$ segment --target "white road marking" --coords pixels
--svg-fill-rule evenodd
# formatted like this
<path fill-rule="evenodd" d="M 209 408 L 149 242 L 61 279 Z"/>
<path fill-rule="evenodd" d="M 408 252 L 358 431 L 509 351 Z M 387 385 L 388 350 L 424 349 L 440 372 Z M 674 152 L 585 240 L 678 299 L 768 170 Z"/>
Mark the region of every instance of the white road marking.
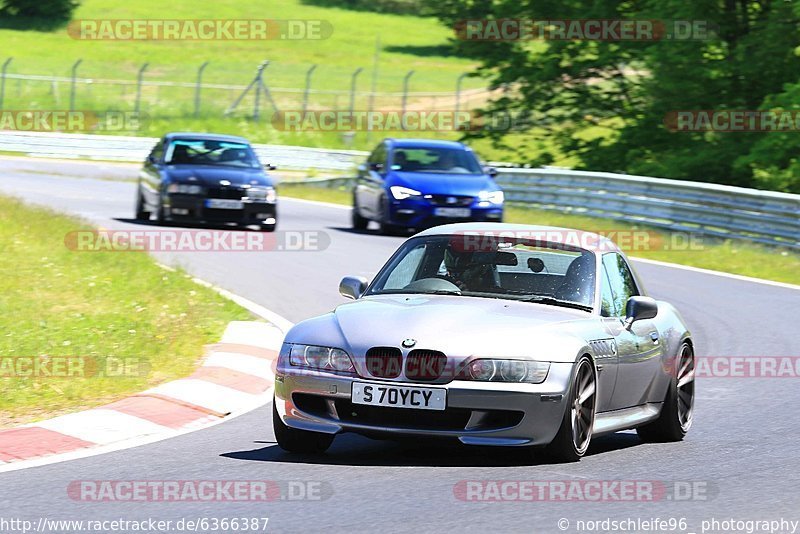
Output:
<path fill-rule="evenodd" d="M 254 395 L 202 380 L 188 378 L 172 381 L 155 387 L 144 392 L 144 394 L 155 394 L 162 395 L 224 414 L 238 411 L 253 402 Z"/>
<path fill-rule="evenodd" d="M 755 283 L 773 286 L 787 289 L 800 290 L 800 285 L 797 285 L 769 280 L 728 273 L 712 270 L 689 266 L 649 259 L 630 257 L 630 259 L 639 262 L 683 270 L 705 274 L 727 278 L 751 283 Z"/>
<path fill-rule="evenodd" d="M 275 376 L 272 369 L 273 361 L 266 359 L 237 353 L 223 352 L 212 352 L 203 365 L 206 366 L 223 367 L 235 371 L 269 380 L 274 381 Z"/>
<path fill-rule="evenodd" d="M 40 427 L 92 443 L 105 445 L 140 436 L 146 436 L 170 431 L 172 429 L 141 418 L 113 410 L 98 408 L 65 415 L 37 423 L 31 426 Z"/>
<path fill-rule="evenodd" d="M 279 350 L 283 341 L 284 333 L 276 327 L 272 325 L 247 321 L 232 321 L 227 326 L 221 340 L 222 343 L 233 343 L 242 344 L 274 350 Z"/>

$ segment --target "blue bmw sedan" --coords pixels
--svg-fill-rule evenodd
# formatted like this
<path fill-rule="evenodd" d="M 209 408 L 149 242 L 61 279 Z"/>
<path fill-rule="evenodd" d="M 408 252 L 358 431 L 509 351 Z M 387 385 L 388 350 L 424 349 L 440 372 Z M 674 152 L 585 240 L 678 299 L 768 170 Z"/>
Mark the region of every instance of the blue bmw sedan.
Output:
<path fill-rule="evenodd" d="M 157 143 L 146 160 L 139 176 L 136 198 L 136 219 L 144 221 L 154 214 L 159 224 L 173 221 L 178 222 L 233 223 L 245 226 L 256 226 L 265 231 L 273 231 L 277 225 L 276 192 L 272 178 L 264 171 L 275 169 L 272 165 L 262 165 L 246 139 L 229 135 L 198 133 L 168 133 Z"/>
<path fill-rule="evenodd" d="M 407 228 L 421 229 L 447 223 L 469 221 L 502 222 L 504 197 L 501 189 L 494 180 L 495 171 L 491 169 L 484 170 L 471 149 L 459 142 L 416 139 L 385 139 L 369 156 L 366 163 L 360 166 L 353 196 L 352 224 L 355 229 L 365 230 L 370 220 L 378 222 L 383 233 L 391 234 Z"/>

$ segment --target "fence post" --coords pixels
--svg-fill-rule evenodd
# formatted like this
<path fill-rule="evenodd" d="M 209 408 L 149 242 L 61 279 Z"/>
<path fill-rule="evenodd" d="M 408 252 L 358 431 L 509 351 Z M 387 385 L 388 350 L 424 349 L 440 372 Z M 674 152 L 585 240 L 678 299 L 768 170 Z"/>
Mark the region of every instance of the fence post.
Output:
<path fill-rule="evenodd" d="M 358 75 L 362 72 L 363 68 L 357 68 L 353 73 L 351 79 L 350 101 L 349 106 L 349 111 L 352 118 L 354 111 L 355 101 L 356 79 Z"/>
<path fill-rule="evenodd" d="M 405 76 L 403 82 L 403 90 L 401 112 L 401 125 L 403 130 L 407 129 L 406 128 L 406 123 L 405 116 L 407 103 L 408 87 L 410 77 L 414 74 L 414 70 L 410 70 Z"/>
<path fill-rule="evenodd" d="M 76 81 L 76 75 L 77 69 L 82 62 L 82 59 L 78 59 L 73 65 L 71 69 L 71 77 L 70 100 L 70 105 L 69 110 L 74 112 L 75 108 Z"/>
<path fill-rule="evenodd" d="M 463 79 L 468 76 L 468 73 L 463 73 L 458 77 L 456 82 L 455 103 L 455 117 L 454 124 L 455 130 L 459 130 L 459 117 L 460 107 L 461 85 Z"/>
<path fill-rule="evenodd" d="M 310 89 L 311 81 L 311 77 L 314 71 L 317 67 L 316 63 L 307 71 L 306 76 L 306 81 L 304 94 L 303 98 L 302 109 L 302 117 L 306 117 L 305 116 L 307 110 L 308 100 Z"/>
<path fill-rule="evenodd" d="M 256 77 L 254 81 L 255 85 L 254 106 L 253 120 L 256 121 L 259 119 L 260 111 L 259 112 L 260 104 L 260 95 L 263 83 L 263 71 L 269 63 L 268 61 L 263 61 L 257 69 Z"/>
<path fill-rule="evenodd" d="M 371 83 L 371 89 L 368 102 L 368 114 L 372 113 L 374 106 L 374 101 L 377 85 L 379 62 L 379 58 L 381 46 L 380 43 L 380 34 L 376 34 L 376 40 L 373 61 L 373 65 Z M 367 144 L 371 143 L 372 137 L 372 128 L 368 126 L 367 129 Z"/>
<path fill-rule="evenodd" d="M 5 88 L 6 74 L 7 68 L 10 63 L 13 59 L 13 57 L 9 57 L 3 64 L 0 73 L 0 109 L 3 109 L 4 96 Z"/>
<path fill-rule="evenodd" d="M 198 69 L 196 85 L 195 96 L 194 117 L 198 117 L 200 112 L 200 97 L 202 77 L 204 69 L 208 66 L 209 62 L 205 61 Z"/>
<path fill-rule="evenodd" d="M 149 65 L 146 61 L 138 71 L 137 80 L 137 88 L 135 106 L 135 112 L 139 114 L 140 108 L 141 90 L 144 72 Z"/>

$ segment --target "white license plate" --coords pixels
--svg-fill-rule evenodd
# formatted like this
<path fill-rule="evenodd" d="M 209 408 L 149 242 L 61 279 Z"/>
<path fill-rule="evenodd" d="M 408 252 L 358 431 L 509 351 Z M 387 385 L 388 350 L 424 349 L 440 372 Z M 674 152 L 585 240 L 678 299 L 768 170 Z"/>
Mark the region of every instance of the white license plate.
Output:
<path fill-rule="evenodd" d="M 243 209 L 243 202 L 239 200 L 225 199 L 207 199 L 204 205 L 208 208 L 217 209 Z"/>
<path fill-rule="evenodd" d="M 428 388 L 399 386 L 380 383 L 353 382 L 351 399 L 354 404 L 433 410 L 446 410 L 446 390 L 437 388 Z"/>
<path fill-rule="evenodd" d="M 471 208 L 446 207 L 440 207 L 434 209 L 434 216 L 451 217 L 457 217 L 462 218 L 471 216 Z"/>

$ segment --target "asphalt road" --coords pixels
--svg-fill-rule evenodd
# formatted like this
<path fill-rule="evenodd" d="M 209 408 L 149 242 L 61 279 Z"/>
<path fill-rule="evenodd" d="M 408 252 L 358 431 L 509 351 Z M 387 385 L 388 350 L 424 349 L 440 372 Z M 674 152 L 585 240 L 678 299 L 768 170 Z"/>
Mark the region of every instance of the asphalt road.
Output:
<path fill-rule="evenodd" d="M 202 517 L 269 517 L 269 532 L 398 532 L 417 531 L 578 532 L 578 521 L 687 518 L 687 529 L 629 527 L 620 531 L 700 532 L 702 520 L 800 520 L 800 453 L 800 427 L 796 416 L 800 395 L 799 379 L 751 379 L 699 378 L 694 426 L 683 443 L 643 444 L 630 431 L 596 439 L 588 455 L 578 464 L 554 465 L 531 460 L 518 450 L 430 446 L 423 443 L 397 444 L 350 436 L 339 436 L 327 455 L 316 457 L 284 454 L 273 441 L 270 405 L 215 427 L 150 445 L 69 462 L 0 474 L 0 518 L 48 519 L 194 519 Z M 295 322 L 331 309 L 339 303 L 338 282 L 345 274 L 372 276 L 402 239 L 350 231 L 348 210 L 282 198 L 279 213 L 279 230 L 316 232 L 331 244 L 320 251 L 158 253 L 159 258 L 250 299 Z M 800 291 L 638 262 L 636 267 L 652 296 L 673 302 L 692 328 L 699 356 L 799 356 L 800 344 L 796 336 L 800 310 Z M 136 175 L 128 166 L 102 170 L 84 165 L 0 159 L 0 192 L 82 216 L 106 228 L 143 228 L 131 222 L 134 184 L 95 179 L 104 175 Z M 255 480 L 259 479 L 320 483 L 322 499 L 262 503 L 232 502 L 84 502 L 71 499 L 66 487 L 75 480 Z M 697 490 L 693 498 L 614 502 L 465 502 L 455 497 L 454 486 L 466 480 L 643 481 L 690 482 Z M 562 531 L 556 523 L 563 518 L 570 522 Z"/>

